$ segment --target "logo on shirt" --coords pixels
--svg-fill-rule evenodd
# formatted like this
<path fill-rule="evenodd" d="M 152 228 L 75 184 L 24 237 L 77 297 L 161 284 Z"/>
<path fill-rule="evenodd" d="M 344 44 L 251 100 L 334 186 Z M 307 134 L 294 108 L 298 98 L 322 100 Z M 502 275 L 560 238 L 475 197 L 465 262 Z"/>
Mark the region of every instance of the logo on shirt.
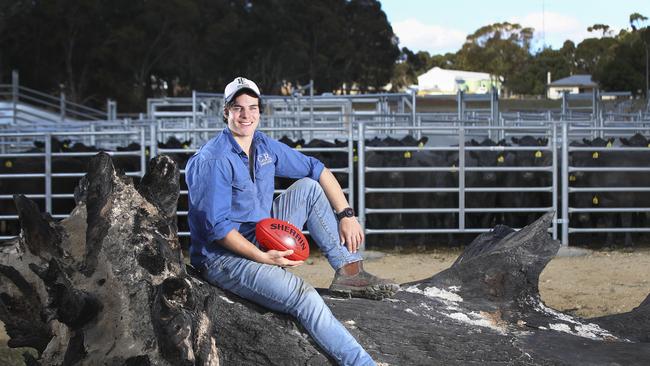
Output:
<path fill-rule="evenodd" d="M 257 158 L 258 162 L 260 167 L 272 162 L 273 161 L 271 157 L 268 153 L 263 153 L 257 156 Z"/>

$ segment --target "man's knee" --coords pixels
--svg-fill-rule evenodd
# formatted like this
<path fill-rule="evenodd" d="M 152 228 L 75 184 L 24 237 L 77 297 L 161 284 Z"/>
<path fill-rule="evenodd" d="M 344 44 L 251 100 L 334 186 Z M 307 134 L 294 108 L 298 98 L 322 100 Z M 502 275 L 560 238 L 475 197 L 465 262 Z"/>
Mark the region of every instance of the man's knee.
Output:
<path fill-rule="evenodd" d="M 302 178 L 294 183 L 289 189 L 292 190 L 305 192 L 301 194 L 314 197 L 318 197 L 324 193 L 323 189 L 318 182 L 310 178 Z"/>
<path fill-rule="evenodd" d="M 321 189 L 320 184 L 316 181 L 310 178 L 302 178 L 300 179 L 294 183 L 295 188 L 298 189 Z"/>

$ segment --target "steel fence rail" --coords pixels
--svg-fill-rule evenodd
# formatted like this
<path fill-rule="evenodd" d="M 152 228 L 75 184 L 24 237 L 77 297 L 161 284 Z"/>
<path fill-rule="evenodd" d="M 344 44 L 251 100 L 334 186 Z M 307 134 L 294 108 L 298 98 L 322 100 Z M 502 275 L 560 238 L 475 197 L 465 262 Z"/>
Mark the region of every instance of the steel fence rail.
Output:
<path fill-rule="evenodd" d="M 499 121 L 482 122 L 466 119 L 447 120 L 426 124 L 424 115 L 416 114 L 416 119 L 410 114 L 395 116 L 388 114 L 371 115 L 355 113 L 334 115 L 333 125 L 310 124 L 297 127 L 306 137 L 310 132 L 322 133 L 330 139 L 337 138 L 347 140 L 347 147 L 297 148 L 304 153 L 333 153 L 347 155 L 347 167 L 330 169 L 335 173 L 348 174 L 348 186 L 343 189 L 359 213 L 359 219 L 368 234 L 395 233 L 479 233 L 490 229 L 466 227 L 465 214 L 507 212 L 530 212 L 557 211 L 559 216 L 553 223 L 552 233 L 556 237 L 561 231 L 563 245 L 568 245 L 568 233 L 587 232 L 605 232 L 598 228 L 572 228 L 569 221 L 569 214 L 585 212 L 599 213 L 612 212 L 618 208 L 591 209 L 569 206 L 569 195 L 588 192 L 649 192 L 650 187 L 572 187 L 567 176 L 575 172 L 649 172 L 650 167 L 637 166 L 597 167 L 575 167 L 569 165 L 569 158 L 576 152 L 595 152 L 614 151 L 634 153 L 649 151 L 644 147 L 579 147 L 567 146 L 572 136 L 593 136 L 602 133 L 632 133 L 648 130 L 650 121 L 643 121 L 631 126 L 614 126 L 604 125 L 580 126 L 580 121 L 557 121 L 551 113 L 543 114 L 544 119 L 531 115 L 512 121 L 512 125 L 491 125 Z M 165 125 L 162 120 L 142 120 L 111 124 L 112 130 L 101 130 L 101 124 L 87 124 L 97 131 L 75 131 L 69 126 L 66 131 L 0 133 L 0 141 L 28 141 L 40 137 L 48 141 L 47 136 L 77 139 L 90 139 L 111 138 L 117 142 L 122 135 L 136 135 L 140 145 L 140 150 L 124 152 L 107 152 L 113 156 L 140 156 L 141 171 L 126 173 L 132 176 L 143 176 L 146 160 L 160 154 L 193 154 L 200 142 L 222 130 L 224 126 L 219 117 L 209 117 L 213 120 L 199 118 L 182 120 Z M 458 227 L 447 229 L 365 228 L 366 216 L 399 213 L 452 213 L 457 215 Z M 384 166 L 380 167 L 366 166 L 366 152 L 458 152 L 458 166 L 396 167 Z M 458 185 L 453 187 L 368 187 L 365 175 L 369 173 L 388 173 L 392 172 L 410 174 L 421 172 L 450 172 L 456 174 Z M 549 166 L 514 167 L 500 166 L 490 167 L 468 166 L 464 155 L 470 151 L 479 153 L 485 151 L 542 151 L 553 155 Z M 457 195 L 458 207 L 448 208 L 388 208 L 366 207 L 367 194 L 411 194 L 415 193 L 437 193 Z M 548 175 L 552 181 L 552 186 L 526 187 L 465 187 L 466 173 L 497 172 L 503 173 L 534 172 Z M 547 207 L 466 207 L 466 193 L 503 193 L 508 192 L 547 193 L 554 205 Z M 511 136 L 528 135 L 548 137 L 547 146 L 467 146 L 465 139 L 474 136 L 491 136 Z M 367 146 L 365 140 L 382 134 L 389 136 L 401 135 L 428 136 L 434 140 L 423 146 L 398 146 L 389 147 Z M 32 152 L 20 153 L 12 151 L 0 154 L 0 158 L 47 158 L 92 156 L 93 152 L 70 153 L 66 152 Z M 0 179 L 46 179 L 72 177 L 81 177 L 84 172 L 44 172 L 40 173 L 2 174 Z M 166 137 L 175 135 L 187 137 L 193 144 L 187 149 L 174 149 L 160 148 L 156 145 Z M 27 197 L 46 201 L 50 211 L 52 199 L 71 199 L 72 193 L 51 192 L 51 183 L 44 194 L 31 194 Z M 288 133 L 297 129 L 294 125 L 259 128 L 266 133 Z M 647 212 L 642 208 L 620 208 L 624 212 Z M 0 200 L 12 199 L 11 194 L 0 195 Z M 643 232 L 642 228 L 622 228 L 634 232 Z M 61 213 L 53 213 L 53 217 L 62 218 L 66 216 Z M 186 216 L 186 210 L 178 210 L 178 216 Z M 209 127 L 206 121 L 212 121 L 215 127 Z M 350 187 L 357 187 L 358 196 L 354 198 L 355 190 Z M 119 131 L 120 128 L 135 128 L 127 131 Z M 187 195 L 187 190 L 181 190 L 180 195 Z M 6 219 L 16 215 L 0 215 Z M 189 233 L 179 232 L 183 237 Z M 322 117 L 311 115 L 317 120 Z"/>
<path fill-rule="evenodd" d="M 0 174 L 0 181 L 8 179 L 42 179 L 44 194 L 28 194 L 27 197 L 31 198 L 44 199 L 45 211 L 51 214 L 55 218 L 64 218 L 70 216 L 66 214 L 58 214 L 53 212 L 53 199 L 70 199 L 75 195 L 68 193 L 52 192 L 52 178 L 73 178 L 85 176 L 86 172 L 52 172 L 52 158 L 63 157 L 81 157 L 94 156 L 98 152 L 52 152 L 52 137 L 59 136 L 77 136 L 100 135 L 125 135 L 138 136 L 141 147 L 140 151 L 104 151 L 110 156 L 128 156 L 139 157 L 140 171 L 126 171 L 125 175 L 140 177 L 144 176 L 146 163 L 144 146 L 145 138 L 145 132 L 143 128 L 134 130 L 103 132 L 99 131 L 91 132 L 70 131 L 60 132 L 48 132 L 40 133 L 36 132 L 22 133 L 0 133 L 0 139 L 11 137 L 42 137 L 44 141 L 44 151 L 40 153 L 29 152 L 25 153 L 6 153 L 0 154 L 0 158 L 43 158 L 43 173 Z M 19 215 L 1 215 L 3 220 L 17 220 Z M 13 195 L 0 195 L 0 200 L 6 200 L 13 199 Z M 12 236 L 0 236 L 0 239 L 8 239 Z"/>
<path fill-rule="evenodd" d="M 557 148 L 555 143 L 556 125 L 547 121 L 541 126 L 467 126 L 468 121 L 459 121 L 449 126 L 400 126 L 395 128 L 400 130 L 421 131 L 431 130 L 442 131 L 454 135 L 459 146 L 402 146 L 382 147 L 361 145 L 367 131 L 387 130 L 385 126 L 373 126 L 373 121 L 359 121 L 359 185 L 358 189 L 360 194 L 359 207 L 360 222 L 367 234 L 402 233 L 402 234 L 487 232 L 490 228 L 465 228 L 465 214 L 475 213 L 538 212 L 557 211 L 557 170 L 555 164 Z M 365 156 L 367 152 L 383 152 L 415 151 L 448 152 L 453 151 L 459 153 L 459 167 L 434 166 L 418 167 L 399 167 L 393 166 L 373 167 L 367 166 Z M 450 172 L 459 173 L 458 187 L 431 188 L 415 187 L 368 187 L 364 174 L 373 172 L 400 172 L 407 173 L 430 172 Z M 366 216 L 376 214 L 414 214 L 416 213 L 451 213 L 459 215 L 458 228 L 430 229 L 411 228 L 389 229 L 366 228 Z M 391 208 L 382 208 L 366 207 L 367 198 L 360 198 L 373 193 L 458 193 L 459 208 L 409 208 L 405 207 Z M 471 151 L 543 151 L 550 152 L 553 156 L 551 165 L 544 167 L 478 167 L 466 165 L 465 153 Z M 468 208 L 465 204 L 465 194 L 474 192 L 536 192 L 549 193 L 552 197 L 553 207 L 498 207 Z M 552 175 L 552 186 L 536 187 L 465 187 L 465 172 L 545 172 Z M 537 130 L 551 141 L 545 146 L 465 146 L 466 132 L 477 131 L 505 131 L 523 133 Z M 554 237 L 557 237 L 557 223 L 554 223 L 552 230 Z"/>

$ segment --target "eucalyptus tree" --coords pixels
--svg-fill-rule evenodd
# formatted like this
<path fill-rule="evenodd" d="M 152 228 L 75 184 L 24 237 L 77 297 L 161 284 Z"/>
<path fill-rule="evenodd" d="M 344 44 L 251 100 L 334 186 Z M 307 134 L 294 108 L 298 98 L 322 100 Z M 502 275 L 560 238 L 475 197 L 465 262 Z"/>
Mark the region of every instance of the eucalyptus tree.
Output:
<path fill-rule="evenodd" d="M 512 81 L 522 76 L 520 67 L 530 61 L 531 57 L 530 51 L 533 34 L 533 28 L 525 27 L 515 23 L 504 22 L 488 25 L 480 28 L 473 33 L 467 36 L 466 41 L 462 47 L 457 53 L 457 62 L 459 67 L 465 70 L 487 72 L 495 78 L 502 78 L 504 87 L 511 92 L 521 92 L 512 86 L 517 85 Z"/>

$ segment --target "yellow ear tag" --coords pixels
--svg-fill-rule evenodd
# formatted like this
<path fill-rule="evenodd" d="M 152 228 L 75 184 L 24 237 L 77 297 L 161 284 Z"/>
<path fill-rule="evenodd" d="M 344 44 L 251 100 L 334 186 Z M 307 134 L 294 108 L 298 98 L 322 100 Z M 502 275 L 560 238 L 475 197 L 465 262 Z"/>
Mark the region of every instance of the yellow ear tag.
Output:
<path fill-rule="evenodd" d="M 302 147 L 300 144 L 296 145 L 295 149 L 296 148 L 297 149 L 301 149 Z"/>
<path fill-rule="evenodd" d="M 569 181 L 571 182 L 575 182 L 577 179 L 578 178 L 574 175 L 570 175 L 569 177 Z"/>
<path fill-rule="evenodd" d="M 150 153 L 148 149 L 146 150 L 145 151 L 145 156 L 149 156 Z"/>
<path fill-rule="evenodd" d="M 535 158 L 541 158 L 543 155 L 541 151 L 537 151 L 536 153 L 535 151 Z"/>
<path fill-rule="evenodd" d="M 423 148 L 424 146 L 424 145 L 421 141 L 418 145 L 418 148 Z"/>
<path fill-rule="evenodd" d="M 592 155 L 593 160 L 594 159 L 598 159 L 599 158 L 599 154 L 598 152 L 594 152 Z"/>
<path fill-rule="evenodd" d="M 64 145 L 63 143 L 63 148 L 67 148 L 65 149 L 69 148 L 69 146 L 66 142 Z"/>
<path fill-rule="evenodd" d="M 188 149 L 189 147 L 189 145 L 188 144 L 184 144 L 182 145 L 183 149 Z"/>
<path fill-rule="evenodd" d="M 11 160 L 7 160 L 6 162 L 5 160 L 4 166 L 7 168 L 12 168 L 13 166 L 13 164 Z"/>
<path fill-rule="evenodd" d="M 409 151 L 404 152 L 404 155 L 403 155 L 405 159 L 410 159 L 411 157 L 411 152 Z"/>
<path fill-rule="evenodd" d="M 356 153 L 357 151 L 357 149 L 355 148 L 353 148 L 353 152 Z"/>
<path fill-rule="evenodd" d="M 606 146 L 607 148 L 611 148 L 612 146 L 611 140 L 610 142 L 609 140 Z"/>
<path fill-rule="evenodd" d="M 503 163 L 505 159 L 504 159 L 503 155 L 499 155 L 497 159 L 497 162 L 501 164 L 502 163 Z"/>
<path fill-rule="evenodd" d="M 599 205 L 599 200 L 597 196 L 594 196 L 592 199 L 592 204 L 595 205 Z"/>
<path fill-rule="evenodd" d="M 353 161 L 356 162 L 358 162 L 358 156 L 356 155 L 353 156 Z"/>
<path fill-rule="evenodd" d="M 650 142 L 647 147 L 650 148 Z"/>

